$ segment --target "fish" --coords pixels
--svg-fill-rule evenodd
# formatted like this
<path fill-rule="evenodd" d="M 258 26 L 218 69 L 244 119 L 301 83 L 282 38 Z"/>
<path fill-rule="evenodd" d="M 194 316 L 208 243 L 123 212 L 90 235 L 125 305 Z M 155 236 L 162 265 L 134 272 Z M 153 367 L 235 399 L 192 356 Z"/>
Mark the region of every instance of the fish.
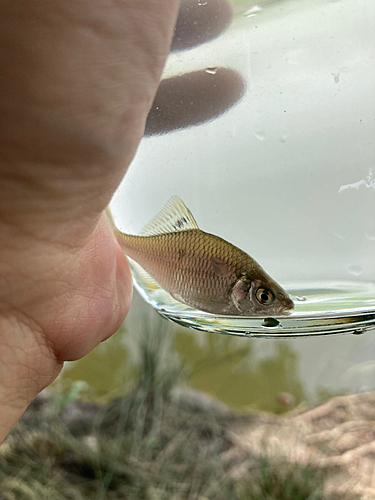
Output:
<path fill-rule="evenodd" d="M 154 283 L 169 293 L 174 299 L 195 309 L 216 315 L 235 316 L 258 316 L 289 315 L 292 311 L 295 305 L 285 290 L 264 271 L 262 267 L 248 254 L 221 237 L 205 232 L 199 228 L 191 212 L 178 196 L 173 196 L 159 213 L 142 231 L 139 235 L 129 235 L 115 228 L 115 235 L 126 256 L 138 263 Z"/>

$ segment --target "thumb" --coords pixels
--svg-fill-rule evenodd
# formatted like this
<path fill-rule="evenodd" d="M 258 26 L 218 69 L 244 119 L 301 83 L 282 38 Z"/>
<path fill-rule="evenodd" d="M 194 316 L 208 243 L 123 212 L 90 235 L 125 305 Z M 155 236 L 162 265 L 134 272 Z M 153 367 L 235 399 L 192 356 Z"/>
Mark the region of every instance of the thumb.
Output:
<path fill-rule="evenodd" d="M 64 323 L 59 325 L 59 329 L 55 329 L 51 324 L 44 329 L 49 333 L 58 361 L 74 360 L 84 356 L 102 341 L 107 339 L 119 329 L 129 310 L 132 298 L 132 278 L 126 258 L 111 229 L 105 213 L 103 213 L 93 233 L 84 247 L 78 250 L 65 279 L 70 289 L 70 294 L 59 298 L 59 309 L 61 310 L 62 300 L 65 312 Z"/>

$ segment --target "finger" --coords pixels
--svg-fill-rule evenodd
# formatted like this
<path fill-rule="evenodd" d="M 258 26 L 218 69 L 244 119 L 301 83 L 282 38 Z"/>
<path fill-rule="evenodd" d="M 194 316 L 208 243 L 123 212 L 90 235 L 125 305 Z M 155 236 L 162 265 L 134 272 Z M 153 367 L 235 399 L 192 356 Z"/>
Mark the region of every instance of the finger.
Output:
<path fill-rule="evenodd" d="M 6 214 L 9 224 L 38 233 L 35 221 L 43 219 L 43 228 L 48 239 L 53 235 L 56 226 L 69 225 L 73 219 L 94 217 L 105 208 L 125 173 L 142 136 L 146 117 L 159 82 L 160 76 L 169 48 L 178 7 L 178 0 L 139 0 L 135 1 L 79 0 L 64 3 L 59 0 L 37 0 L 20 4 L 11 0 L 0 1 L 0 45 L 5 48 L 0 55 L 1 74 L 0 83 L 0 212 Z M 87 224 L 88 235 L 94 227 Z"/>
<path fill-rule="evenodd" d="M 182 0 L 181 2 L 177 21 L 170 51 L 185 50 L 204 43 L 218 36 L 229 24 L 232 18 L 232 10 L 231 6 L 227 0 Z"/>
<path fill-rule="evenodd" d="M 132 296 L 132 279 L 125 255 L 118 244 L 109 226 L 104 214 L 88 243 L 74 255 L 74 260 L 70 260 L 69 268 L 61 272 L 66 274 L 59 279 L 64 285 L 56 298 L 52 303 L 47 304 L 52 322 L 46 322 L 47 311 L 40 311 L 41 317 L 40 321 L 47 332 L 58 361 L 74 360 L 84 356 L 101 342 L 109 337 L 118 330 L 125 318 L 130 307 Z M 65 320 L 56 324 L 56 314 Z"/>
<path fill-rule="evenodd" d="M 203 123 L 218 117 L 235 104 L 243 95 L 246 87 L 245 82 L 241 75 L 232 69 L 222 68 L 208 68 L 206 69 L 163 80 L 160 84 L 146 122 L 145 135 L 150 136 L 161 134 Z"/>

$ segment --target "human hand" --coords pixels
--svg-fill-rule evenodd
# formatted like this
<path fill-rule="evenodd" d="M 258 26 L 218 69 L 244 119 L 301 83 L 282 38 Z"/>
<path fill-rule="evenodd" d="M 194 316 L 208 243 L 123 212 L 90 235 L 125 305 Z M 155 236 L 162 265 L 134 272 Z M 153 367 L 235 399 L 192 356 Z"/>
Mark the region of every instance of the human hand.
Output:
<path fill-rule="evenodd" d="M 0 342 L 0 443 L 13 426 L 36 394 L 55 379 L 65 361 L 83 356 L 120 326 L 130 306 L 132 290 L 131 276 L 125 258 L 109 228 L 103 212 L 128 167 L 143 133 L 145 121 L 155 93 L 171 40 L 178 7 L 178 0 L 145 0 L 113 2 L 98 0 L 78 0 L 68 3 L 57 0 L 37 0 L 20 3 L 7 0 L 0 5 L 1 68 L 0 95 Z"/>
<path fill-rule="evenodd" d="M 78 0 L 71 6 L 55 0 L 37 0 L 22 7 L 9 1 L 0 6 L 0 38 L 5 49 L 0 57 L 2 76 L 0 83 L 0 278 L 0 443 L 13 426 L 36 394 L 55 379 L 64 361 L 80 358 L 117 330 L 127 313 L 131 299 L 131 279 L 126 260 L 110 230 L 103 212 L 126 171 L 142 136 L 147 115 L 154 97 L 170 42 L 178 5 L 177 0 L 137 0 L 136 8 L 125 0 L 115 5 L 98 0 Z M 222 68 L 214 76 L 202 71 L 166 80 L 160 87 L 147 121 L 146 135 L 164 133 L 212 119 L 237 101 L 243 93 L 244 83 L 238 73 Z M 190 0 L 183 0 L 172 49 L 190 48 L 219 34 L 230 23 L 231 9 L 226 0 L 209 0 L 201 10 Z"/>

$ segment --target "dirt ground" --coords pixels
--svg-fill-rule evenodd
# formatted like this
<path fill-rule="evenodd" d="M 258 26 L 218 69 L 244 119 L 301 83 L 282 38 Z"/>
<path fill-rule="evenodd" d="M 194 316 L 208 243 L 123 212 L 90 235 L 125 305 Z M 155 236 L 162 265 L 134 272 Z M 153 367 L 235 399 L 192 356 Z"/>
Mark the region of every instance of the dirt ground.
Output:
<path fill-rule="evenodd" d="M 263 422 L 259 414 L 259 422 L 245 423 L 234 423 L 228 430 L 234 445 L 226 454 L 225 459 L 233 462 L 232 474 L 239 479 L 252 464 L 246 458 L 250 450 L 252 454 L 265 454 L 269 457 L 284 458 L 294 464 L 311 464 L 328 472 L 325 484 L 325 493 L 343 499 L 360 498 L 364 500 L 375 499 L 375 391 L 345 396 L 336 397 L 321 405 L 307 411 L 299 410 L 283 416 L 263 415 Z"/>

